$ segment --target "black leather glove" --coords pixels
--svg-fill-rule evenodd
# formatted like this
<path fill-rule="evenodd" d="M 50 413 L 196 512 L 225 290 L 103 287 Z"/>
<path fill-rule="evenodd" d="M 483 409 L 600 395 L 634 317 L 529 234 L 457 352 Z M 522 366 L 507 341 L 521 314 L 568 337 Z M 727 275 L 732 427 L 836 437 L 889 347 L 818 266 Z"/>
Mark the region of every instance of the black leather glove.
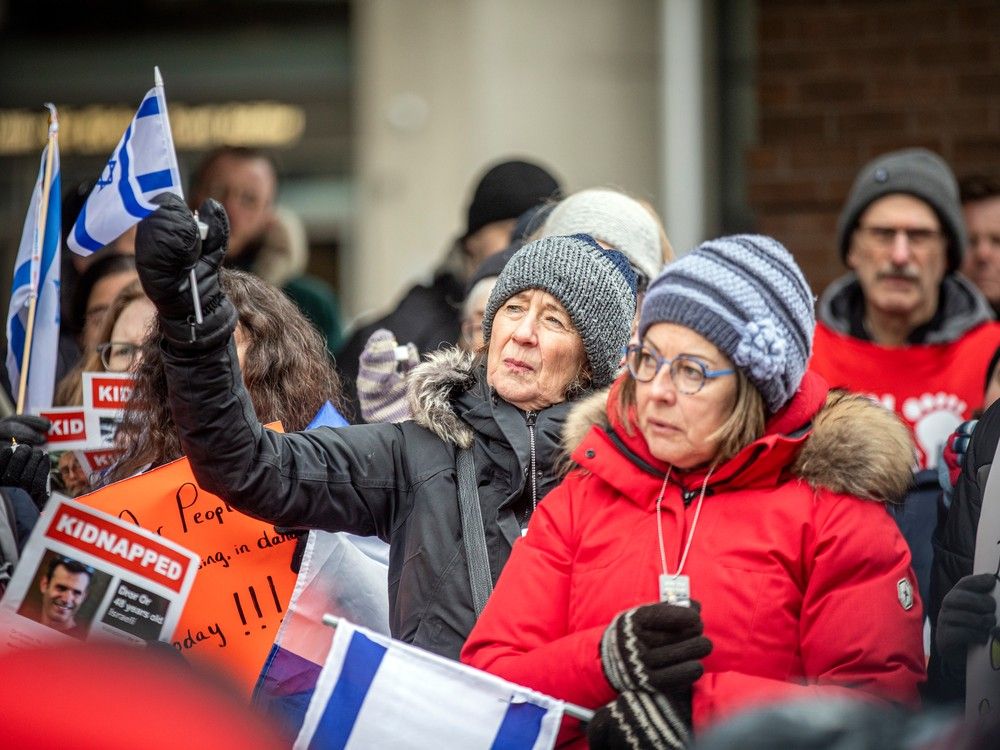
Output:
<path fill-rule="evenodd" d="M 31 415 L 13 415 L 0 419 L 0 442 L 6 443 L 13 440 L 20 444 L 25 444 L 31 446 L 41 446 L 47 442 L 47 434 L 51 426 L 51 422 L 43 417 Z"/>
<path fill-rule="evenodd" d="M 36 447 L 18 444 L 17 446 L 6 446 L 0 449 L 0 485 L 20 488 L 26 490 L 40 510 L 50 495 L 50 475 L 51 465 L 48 453 Z"/>
<path fill-rule="evenodd" d="M 170 193 L 163 193 L 153 199 L 160 207 L 139 223 L 136 236 L 136 265 L 144 291 L 157 307 L 164 336 L 172 345 L 181 350 L 202 351 L 212 349 L 229 340 L 236 326 L 237 316 L 235 308 L 222 292 L 219 282 L 219 270 L 228 245 L 229 225 L 223 206 L 214 200 L 206 200 L 199 210 L 200 219 L 208 225 L 206 240 L 201 240 L 198 227 L 190 210 L 179 197 Z M 190 286 L 190 271 L 194 267 L 204 320 L 199 326 L 196 322 Z"/>
<path fill-rule="evenodd" d="M 702 635 L 703 627 L 697 602 L 692 602 L 691 608 L 664 603 L 645 605 L 622 612 L 611 623 L 605 632 L 600 647 L 602 666 L 610 684 L 618 691 L 639 690 L 650 692 L 677 693 L 685 690 L 703 674 L 703 668 L 699 661 L 712 651 L 712 643 Z"/>
<path fill-rule="evenodd" d="M 970 645 L 986 643 L 997 623 L 996 614 L 996 602 L 991 593 L 997 581 L 996 576 L 990 572 L 962 577 L 943 599 L 937 621 L 936 644 L 941 656 L 948 661 L 964 659 L 966 651 Z"/>
<path fill-rule="evenodd" d="M 605 750 L 634 750 L 638 748 L 650 748 L 654 750 L 675 750 L 686 746 L 690 738 L 688 729 L 675 711 L 670 699 L 663 695 L 646 693 L 641 691 L 625 691 L 612 702 L 597 711 L 587 727 L 587 740 L 590 748 Z"/>

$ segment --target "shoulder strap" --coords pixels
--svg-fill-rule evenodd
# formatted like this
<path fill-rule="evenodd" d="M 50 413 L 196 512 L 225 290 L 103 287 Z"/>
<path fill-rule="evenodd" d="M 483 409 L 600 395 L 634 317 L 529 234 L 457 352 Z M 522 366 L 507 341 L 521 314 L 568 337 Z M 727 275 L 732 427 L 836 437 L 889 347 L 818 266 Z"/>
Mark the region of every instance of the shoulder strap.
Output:
<path fill-rule="evenodd" d="M 0 594 L 4 591 L 19 558 L 15 526 L 16 522 L 12 504 L 6 493 L 0 490 Z"/>
<path fill-rule="evenodd" d="M 478 493 L 472 447 L 458 450 L 457 460 L 458 497 L 461 514 L 462 533 L 476 617 L 478 619 L 493 589 L 483 522 Z"/>

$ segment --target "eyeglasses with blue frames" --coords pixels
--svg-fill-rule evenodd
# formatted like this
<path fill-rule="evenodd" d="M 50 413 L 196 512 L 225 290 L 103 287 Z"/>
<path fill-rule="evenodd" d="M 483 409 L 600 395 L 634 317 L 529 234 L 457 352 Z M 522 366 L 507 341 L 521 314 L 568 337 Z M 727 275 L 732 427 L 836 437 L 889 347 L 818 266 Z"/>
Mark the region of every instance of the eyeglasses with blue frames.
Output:
<path fill-rule="evenodd" d="M 657 375 L 663 366 L 667 366 L 674 386 L 681 394 L 694 395 L 704 387 L 706 381 L 733 374 L 733 369 L 710 370 L 699 360 L 687 355 L 680 355 L 672 359 L 665 358 L 643 346 L 634 344 L 627 347 L 626 360 L 627 368 L 634 379 L 639 382 L 651 382 Z"/>

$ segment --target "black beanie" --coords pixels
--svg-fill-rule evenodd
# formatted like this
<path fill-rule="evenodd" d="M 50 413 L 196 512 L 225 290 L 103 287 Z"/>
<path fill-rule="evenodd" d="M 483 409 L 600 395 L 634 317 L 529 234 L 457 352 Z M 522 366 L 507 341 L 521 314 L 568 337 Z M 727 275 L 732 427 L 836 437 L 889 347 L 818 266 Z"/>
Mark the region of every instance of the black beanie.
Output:
<path fill-rule="evenodd" d="M 838 246 L 842 260 L 846 261 L 851 235 L 865 209 L 876 200 L 887 195 L 898 193 L 909 194 L 929 204 L 936 212 L 948 241 L 947 254 L 949 271 L 955 271 L 961 264 L 966 242 L 957 182 L 947 163 L 938 155 L 926 149 L 912 148 L 888 153 L 878 157 L 864 166 L 857 176 L 838 221 Z"/>
<path fill-rule="evenodd" d="M 476 188 L 467 212 L 467 226 L 463 239 L 490 223 L 510 219 L 516 219 L 529 209 L 550 199 L 558 199 L 561 187 L 558 182 L 549 172 L 539 165 L 523 161 L 505 161 L 490 168 L 481 178 Z"/>

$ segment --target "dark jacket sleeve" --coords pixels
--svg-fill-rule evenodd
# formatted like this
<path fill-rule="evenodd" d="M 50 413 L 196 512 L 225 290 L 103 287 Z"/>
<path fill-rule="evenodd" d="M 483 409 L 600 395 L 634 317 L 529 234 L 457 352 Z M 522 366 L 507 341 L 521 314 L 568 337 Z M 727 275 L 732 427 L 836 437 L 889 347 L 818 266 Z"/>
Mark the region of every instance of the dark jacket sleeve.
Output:
<path fill-rule="evenodd" d="M 943 661 L 935 646 L 936 624 L 943 599 L 960 578 L 972 574 L 977 531 L 981 512 L 983 493 L 1000 436 L 1000 400 L 987 409 L 973 433 L 945 520 L 934 536 L 934 557 L 928 613 L 932 627 L 930 663 L 928 669 L 927 697 L 939 701 L 963 700 L 965 693 L 965 662 L 951 663 Z"/>
<path fill-rule="evenodd" d="M 345 531 L 361 535 L 377 535 L 385 541 L 408 510 L 410 478 L 403 451 L 402 429 L 393 424 L 365 425 L 337 429 L 325 428 L 294 434 L 282 434 L 261 427 L 241 376 L 234 342 L 224 348 L 196 355 L 176 351 L 168 342 L 163 347 L 170 405 L 182 445 L 199 485 L 241 511 L 279 526 Z"/>

